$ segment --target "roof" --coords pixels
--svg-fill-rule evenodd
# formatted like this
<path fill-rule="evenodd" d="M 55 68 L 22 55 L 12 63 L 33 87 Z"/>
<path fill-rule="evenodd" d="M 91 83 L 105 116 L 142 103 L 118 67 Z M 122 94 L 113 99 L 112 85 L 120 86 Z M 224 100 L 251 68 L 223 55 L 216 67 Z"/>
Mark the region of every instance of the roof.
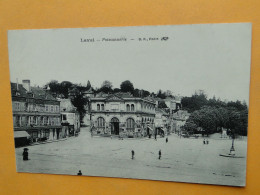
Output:
<path fill-rule="evenodd" d="M 49 91 L 42 89 L 44 88 L 36 87 L 31 87 L 31 91 L 30 92 L 25 89 L 22 84 L 11 83 L 11 90 L 12 96 L 16 96 L 28 98 L 32 98 L 32 97 L 36 99 L 54 100 L 56 100 L 50 93 Z"/>
<path fill-rule="evenodd" d="M 76 111 L 76 107 L 73 105 L 70 99 L 59 99 L 60 103 L 60 108 L 61 112 L 65 111 L 68 112 L 72 112 Z"/>
<path fill-rule="evenodd" d="M 19 138 L 26 137 L 30 137 L 30 135 L 25 131 L 14 131 L 14 138 Z"/>
<path fill-rule="evenodd" d="M 160 108 L 155 108 L 155 111 L 161 113 L 163 115 L 168 115 L 166 116 L 170 115 L 164 110 Z"/>

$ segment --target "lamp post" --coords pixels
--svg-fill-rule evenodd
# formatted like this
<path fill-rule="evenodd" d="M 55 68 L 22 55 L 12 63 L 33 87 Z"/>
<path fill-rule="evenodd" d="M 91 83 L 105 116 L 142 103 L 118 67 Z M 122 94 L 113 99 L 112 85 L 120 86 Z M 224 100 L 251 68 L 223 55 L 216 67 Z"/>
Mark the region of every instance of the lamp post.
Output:
<path fill-rule="evenodd" d="M 235 150 L 234 145 L 235 135 L 233 131 L 232 134 L 232 144 L 230 150 L 230 155 L 234 155 L 233 156 L 235 155 Z"/>

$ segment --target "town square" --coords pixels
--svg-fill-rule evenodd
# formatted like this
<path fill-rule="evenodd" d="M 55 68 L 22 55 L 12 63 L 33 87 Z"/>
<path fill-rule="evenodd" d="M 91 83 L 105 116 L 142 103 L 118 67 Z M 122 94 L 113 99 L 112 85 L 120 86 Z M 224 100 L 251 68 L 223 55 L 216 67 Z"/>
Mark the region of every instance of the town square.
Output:
<path fill-rule="evenodd" d="M 209 138 L 209 144 L 204 146 L 202 138 L 184 138 L 174 135 L 167 136 L 169 140 L 167 144 L 164 138 L 158 138 L 156 142 L 154 138 L 131 139 L 131 138 L 121 140 L 115 137 L 112 138 L 92 136 L 87 128 L 83 128 L 78 137 L 73 137 L 66 140 L 44 144 L 29 146 L 29 161 L 23 161 L 22 156 L 23 148 L 16 148 L 17 171 L 21 172 L 77 175 L 80 169 L 85 176 L 96 176 L 134 178 L 157 180 L 177 181 L 201 183 L 205 183 L 209 184 L 216 181 L 221 185 L 243 185 L 245 174 L 244 167 L 246 163 L 246 137 L 235 141 L 236 155 L 244 158 L 233 158 L 223 157 L 218 154 L 228 154 L 232 143 L 230 139 L 221 139 L 219 133 Z M 135 150 L 135 158 L 131 160 L 131 150 Z M 158 151 L 162 150 L 162 157 L 160 161 L 158 158 Z"/>

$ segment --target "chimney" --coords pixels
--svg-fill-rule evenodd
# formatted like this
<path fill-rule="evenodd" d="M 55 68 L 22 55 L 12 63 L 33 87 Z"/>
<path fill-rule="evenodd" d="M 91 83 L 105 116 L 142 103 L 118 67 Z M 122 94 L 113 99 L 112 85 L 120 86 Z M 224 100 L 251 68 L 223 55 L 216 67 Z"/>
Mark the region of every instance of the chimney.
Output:
<path fill-rule="evenodd" d="M 28 92 L 32 91 L 31 90 L 30 84 L 30 80 L 22 80 L 22 84 L 23 86 L 27 91 Z"/>
<path fill-rule="evenodd" d="M 16 89 L 18 92 L 19 88 L 18 77 L 16 80 Z"/>

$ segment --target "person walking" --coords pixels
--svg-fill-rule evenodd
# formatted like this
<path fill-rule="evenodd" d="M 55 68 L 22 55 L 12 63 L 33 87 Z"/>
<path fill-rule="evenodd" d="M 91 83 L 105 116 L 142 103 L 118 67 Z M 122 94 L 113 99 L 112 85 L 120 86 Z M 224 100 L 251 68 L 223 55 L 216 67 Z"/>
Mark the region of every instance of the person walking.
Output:
<path fill-rule="evenodd" d="M 209 144 L 209 140 L 207 138 L 206 143 L 207 144 Z"/>
<path fill-rule="evenodd" d="M 76 174 L 81 176 L 82 174 L 81 170 L 80 169 L 78 173 Z"/>
<path fill-rule="evenodd" d="M 161 158 L 161 154 L 162 154 L 160 149 L 159 152 L 159 161 Z"/>
<path fill-rule="evenodd" d="M 166 143 L 168 143 L 168 137 L 166 137 Z"/>
<path fill-rule="evenodd" d="M 205 138 L 203 141 L 203 144 L 206 144 Z"/>
<path fill-rule="evenodd" d="M 28 157 L 28 151 L 29 149 L 28 148 L 24 148 L 23 155 L 23 159 L 24 161 L 29 160 Z"/>
<path fill-rule="evenodd" d="M 135 153 L 134 150 L 131 151 L 132 157 L 132 161 L 134 158 Z"/>

